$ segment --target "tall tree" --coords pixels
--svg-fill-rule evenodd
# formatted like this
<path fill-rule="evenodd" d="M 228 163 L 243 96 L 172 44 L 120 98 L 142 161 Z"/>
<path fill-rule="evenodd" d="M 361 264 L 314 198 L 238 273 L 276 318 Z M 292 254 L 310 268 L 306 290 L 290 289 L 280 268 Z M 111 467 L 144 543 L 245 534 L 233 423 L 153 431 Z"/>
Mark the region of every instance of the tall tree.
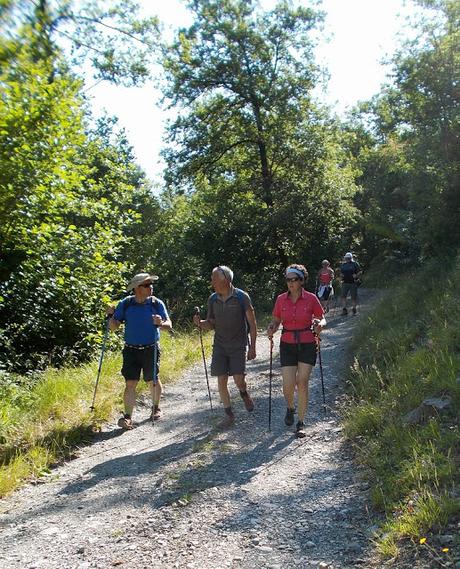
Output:
<path fill-rule="evenodd" d="M 327 249 L 333 255 L 354 212 L 349 200 L 355 190 L 346 155 L 341 152 L 338 130 L 311 102 L 311 91 L 317 80 L 317 68 L 314 63 L 311 33 L 322 15 L 309 8 L 292 8 L 288 2 L 280 2 L 273 11 L 259 12 L 256 2 L 239 0 L 194 0 L 188 4 L 195 16 L 195 23 L 188 29 L 180 31 L 175 42 L 164 49 L 164 64 L 167 82 L 165 93 L 178 110 L 178 118 L 171 124 L 169 136 L 173 144 L 165 153 L 168 165 L 167 180 L 171 191 L 193 193 L 192 202 L 200 207 L 195 210 L 201 221 L 191 239 L 203 254 L 205 267 L 225 260 L 236 263 L 254 284 L 263 266 L 269 274 L 294 258 L 317 262 Z"/>
<path fill-rule="evenodd" d="M 412 257 L 437 254 L 440 249 L 458 248 L 460 241 L 460 125 L 460 10 L 459 3 L 451 0 L 419 0 L 418 4 L 427 9 L 414 25 L 417 35 L 415 39 L 405 43 L 393 58 L 392 84 L 385 88 L 380 95 L 362 109 L 365 124 L 372 122 L 375 139 L 371 145 L 364 145 L 360 158 L 363 174 L 361 182 L 365 189 L 363 198 L 368 207 L 365 216 L 367 220 L 366 247 L 370 245 L 370 238 L 374 243 L 369 249 L 380 249 L 388 254 L 395 250 Z"/>

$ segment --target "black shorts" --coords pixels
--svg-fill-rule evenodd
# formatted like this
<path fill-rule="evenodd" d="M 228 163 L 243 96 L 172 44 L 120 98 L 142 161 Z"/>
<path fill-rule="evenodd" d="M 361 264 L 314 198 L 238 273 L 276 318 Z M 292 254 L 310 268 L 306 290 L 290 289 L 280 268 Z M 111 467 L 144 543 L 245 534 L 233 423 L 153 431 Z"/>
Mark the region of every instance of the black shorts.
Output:
<path fill-rule="evenodd" d="M 153 381 L 154 377 L 154 345 L 143 349 L 139 349 L 127 346 L 123 347 L 123 364 L 121 372 L 125 380 L 139 380 L 141 371 L 142 369 L 144 381 Z M 157 343 L 157 356 L 156 377 L 158 380 L 159 374 L 160 352 L 159 345 Z"/>
<path fill-rule="evenodd" d="M 285 342 L 280 342 L 280 354 L 281 366 L 297 366 L 299 362 L 309 364 L 313 366 L 316 364 L 317 350 L 317 346 L 315 342 L 309 343 L 290 344 Z"/>

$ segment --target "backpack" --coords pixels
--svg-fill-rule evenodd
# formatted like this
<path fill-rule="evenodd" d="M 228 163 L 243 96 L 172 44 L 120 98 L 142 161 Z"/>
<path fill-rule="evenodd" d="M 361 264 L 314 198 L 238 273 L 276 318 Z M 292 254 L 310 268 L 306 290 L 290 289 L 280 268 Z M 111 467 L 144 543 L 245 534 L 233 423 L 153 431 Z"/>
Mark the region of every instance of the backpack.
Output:
<path fill-rule="evenodd" d="M 249 337 L 250 326 L 246 315 L 246 311 L 244 301 L 244 294 L 242 290 L 237 288 L 235 288 L 235 290 L 236 296 L 240 304 L 243 313 L 244 323 L 245 321 L 246 335 Z M 215 292 L 211 295 L 210 300 L 212 305 L 216 300 L 217 300 L 218 296 L 216 292 Z M 249 338 L 248 340 L 248 345 L 249 343 Z"/>

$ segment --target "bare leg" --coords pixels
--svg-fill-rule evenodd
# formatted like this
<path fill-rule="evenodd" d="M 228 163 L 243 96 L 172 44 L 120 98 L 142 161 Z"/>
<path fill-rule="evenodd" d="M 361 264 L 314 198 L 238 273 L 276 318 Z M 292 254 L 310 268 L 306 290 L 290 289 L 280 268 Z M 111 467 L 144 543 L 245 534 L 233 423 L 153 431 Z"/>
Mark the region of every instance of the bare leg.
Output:
<path fill-rule="evenodd" d="M 299 421 L 303 422 L 307 411 L 308 405 L 308 394 L 309 380 L 313 366 L 302 362 L 299 362 L 297 370 L 297 374 L 296 381 L 298 393 L 298 415 Z"/>
<path fill-rule="evenodd" d="M 228 375 L 218 375 L 218 389 L 221 400 L 224 408 L 230 408 L 231 404 L 230 396 L 228 388 Z"/>
<path fill-rule="evenodd" d="M 285 398 L 287 405 L 288 409 L 294 409 L 295 407 L 294 399 L 295 391 L 297 368 L 297 366 L 282 366 L 283 386 L 283 394 Z"/>
<path fill-rule="evenodd" d="M 235 383 L 239 390 L 243 392 L 247 390 L 247 385 L 245 379 L 245 375 L 243 374 L 235 374 L 233 377 Z"/>
<path fill-rule="evenodd" d="M 158 377 L 156 384 L 152 381 L 149 382 L 151 398 L 152 398 L 152 404 L 155 405 L 159 405 L 163 389 L 161 381 Z"/>
<path fill-rule="evenodd" d="M 123 397 L 125 414 L 131 417 L 135 406 L 136 398 L 136 388 L 139 380 L 126 380 L 125 388 Z"/>

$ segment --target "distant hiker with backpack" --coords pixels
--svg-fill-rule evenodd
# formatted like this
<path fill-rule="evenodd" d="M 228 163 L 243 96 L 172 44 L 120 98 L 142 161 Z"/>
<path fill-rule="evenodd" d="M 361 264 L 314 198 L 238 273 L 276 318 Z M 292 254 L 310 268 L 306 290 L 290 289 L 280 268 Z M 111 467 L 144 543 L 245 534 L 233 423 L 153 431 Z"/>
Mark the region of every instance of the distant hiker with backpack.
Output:
<path fill-rule="evenodd" d="M 297 387 L 297 403 L 298 421 L 296 425 L 296 437 L 301 438 L 306 436 L 305 425 L 304 421 L 308 405 L 308 388 L 309 380 L 313 367 L 316 363 L 317 351 L 317 342 L 314 334 L 319 335 L 326 323 L 323 309 L 316 295 L 305 290 L 304 286 L 308 278 L 308 273 L 305 267 L 299 264 L 291 264 L 285 271 L 285 275 L 288 291 L 279 295 L 276 300 L 272 313 L 273 317 L 267 331 L 268 336 L 271 340 L 281 324 L 283 325 L 280 343 L 280 356 L 283 380 L 283 392 L 287 405 L 286 415 L 284 421 L 287 426 L 292 426 L 294 422 L 295 408 L 295 391 Z"/>
<path fill-rule="evenodd" d="M 211 275 L 211 282 L 215 292 L 209 298 L 207 304 L 207 317 L 203 321 L 197 313 L 193 318 L 194 324 L 204 330 L 215 330 L 211 366 L 211 376 L 217 376 L 219 393 L 225 412 L 225 416 L 220 426 L 229 427 L 234 423 L 235 417 L 231 404 L 230 394 L 228 388 L 228 377 L 232 376 L 246 408 L 250 413 L 254 408 L 254 404 L 248 393 L 245 379 L 246 365 L 246 360 L 253 360 L 256 356 L 256 346 L 257 328 L 255 314 L 250 297 L 246 292 L 234 287 L 233 282 L 233 272 L 229 267 L 221 265 L 214 268 Z"/>
<path fill-rule="evenodd" d="M 161 417 L 160 400 L 162 392 L 162 386 L 159 376 L 160 349 L 159 344 L 160 330 L 171 330 L 172 324 L 164 303 L 153 295 L 153 282 L 158 280 L 158 276 L 145 273 L 140 273 L 135 275 L 128 285 L 128 292 L 134 292 L 119 302 L 115 309 L 111 306 L 107 310 L 107 314 L 111 316 L 109 324 L 111 330 L 116 330 L 123 322 L 125 326 L 124 333 L 125 345 L 123 349 L 123 357 L 122 374 L 126 381 L 124 393 L 124 413 L 118 422 L 118 426 L 126 430 L 133 429 L 132 416 L 136 399 L 136 389 L 142 371 L 144 381 L 149 383 L 152 402 L 151 420 L 156 421 Z"/>
<path fill-rule="evenodd" d="M 344 260 L 340 267 L 342 287 L 342 304 L 343 306 L 342 315 L 348 315 L 347 302 L 347 297 L 350 293 L 352 304 L 352 311 L 355 315 L 357 311 L 358 293 L 358 287 L 360 283 L 359 277 L 361 276 L 362 272 L 359 263 L 354 260 L 352 252 L 347 252 L 344 257 Z"/>
<path fill-rule="evenodd" d="M 322 261 L 322 265 L 321 268 L 318 272 L 317 277 L 317 295 L 323 308 L 326 313 L 329 311 L 329 306 L 328 308 L 330 298 L 334 293 L 332 284 L 335 277 L 334 271 L 330 266 L 330 262 L 326 259 Z"/>

